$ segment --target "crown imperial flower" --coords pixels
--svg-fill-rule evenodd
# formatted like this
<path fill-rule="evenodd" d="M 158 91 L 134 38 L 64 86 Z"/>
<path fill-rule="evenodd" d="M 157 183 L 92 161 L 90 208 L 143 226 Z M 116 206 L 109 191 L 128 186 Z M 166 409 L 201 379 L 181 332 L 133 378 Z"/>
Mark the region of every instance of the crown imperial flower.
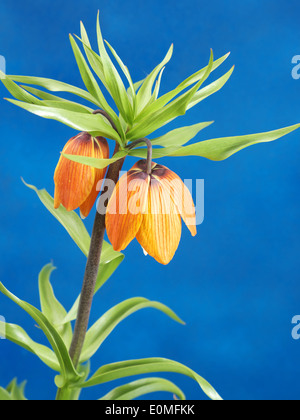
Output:
<path fill-rule="evenodd" d="M 136 237 L 145 252 L 162 264 L 168 264 L 172 259 L 178 247 L 181 236 L 181 216 L 189 229 L 192 235 L 196 236 L 196 225 L 195 208 L 191 194 L 179 176 L 166 167 L 153 162 L 151 174 L 147 174 L 147 161 L 141 160 L 134 165 L 129 172 L 121 177 L 108 204 L 106 218 L 106 224 L 108 236 L 115 250 L 120 251 L 126 248 L 129 243 Z"/>
<path fill-rule="evenodd" d="M 57 209 L 61 204 L 69 211 L 79 208 L 82 216 L 87 217 L 91 210 L 96 200 L 99 190 L 96 185 L 105 177 L 106 169 L 98 169 L 79 163 L 70 160 L 61 156 L 55 171 L 54 178 L 55 185 L 54 206 Z M 65 146 L 62 153 L 70 155 L 78 155 L 101 159 L 105 159 L 109 157 L 109 148 L 106 139 L 102 137 L 93 137 L 86 132 L 82 132 L 69 140 Z"/>

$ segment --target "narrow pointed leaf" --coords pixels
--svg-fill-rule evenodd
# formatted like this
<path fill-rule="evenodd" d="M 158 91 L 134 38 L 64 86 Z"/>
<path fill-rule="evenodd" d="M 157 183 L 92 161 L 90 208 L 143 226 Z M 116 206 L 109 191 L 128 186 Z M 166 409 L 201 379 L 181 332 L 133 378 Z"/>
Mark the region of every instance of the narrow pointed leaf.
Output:
<path fill-rule="evenodd" d="M 157 159 L 162 158 L 167 156 L 171 156 L 181 148 L 180 146 L 171 146 L 169 147 L 153 148 L 152 153 L 152 157 L 153 159 Z M 129 154 L 130 156 L 145 159 L 147 158 L 147 149 L 143 148 L 138 148 L 130 150 Z"/>
<path fill-rule="evenodd" d="M 59 222 L 66 230 L 70 236 L 86 257 L 88 255 L 90 244 L 90 236 L 84 224 L 75 211 L 69 212 L 61 205 L 58 209 L 54 209 L 54 200 L 45 189 L 39 190 L 34 186 L 27 184 L 23 181 L 26 186 L 35 192 L 42 203 L 46 208 Z M 103 243 L 99 270 L 96 284 L 95 293 L 102 287 L 115 271 L 124 259 L 124 254 L 113 250 L 113 247 L 105 241 Z M 79 296 L 63 321 L 62 325 L 69 322 L 76 318 L 77 311 L 79 300 Z"/>
<path fill-rule="evenodd" d="M 90 115 L 93 111 L 93 109 L 89 108 L 86 107 L 80 104 L 64 101 L 45 100 L 43 101 L 42 101 L 41 105 L 51 107 L 49 108 L 61 109 L 65 110 L 79 113 L 83 114 L 87 114 Z"/>
<path fill-rule="evenodd" d="M 161 70 L 170 60 L 172 56 L 173 52 L 173 44 L 172 44 L 169 49 L 165 57 L 161 63 L 146 77 L 141 86 L 138 92 L 137 96 L 137 100 L 138 112 L 141 112 L 151 99 L 153 86 L 157 77 Z"/>
<path fill-rule="evenodd" d="M 71 43 L 78 66 L 83 80 L 88 90 L 97 100 L 102 109 L 105 110 L 112 119 L 117 127 L 120 134 L 123 134 L 116 114 L 108 104 L 100 88 L 88 66 L 78 46 L 73 37 L 70 36 Z M 98 67 L 96 61 L 94 57 L 90 52 L 90 44 L 88 39 L 87 34 L 82 23 L 81 24 L 81 32 L 87 44 L 79 38 L 78 38 L 83 44 L 86 53 L 92 64 L 94 69 L 98 71 L 96 74 L 100 71 L 98 61 Z M 104 78 L 100 79 L 105 83 Z"/>
<path fill-rule="evenodd" d="M 120 138 L 114 129 L 106 122 L 105 122 L 103 117 L 99 115 L 94 115 L 71 111 L 59 108 L 53 108 L 45 106 L 40 106 L 19 101 L 8 99 L 8 101 L 34 114 L 47 119 L 54 119 L 78 131 L 86 131 L 95 136 L 102 136 L 121 142 Z"/>
<path fill-rule="evenodd" d="M 54 293 L 52 286 L 50 282 L 50 276 L 55 268 L 52 264 L 47 264 L 42 270 L 39 275 L 39 286 L 40 300 L 42 312 L 48 319 L 57 329 L 63 338 L 66 345 L 69 346 L 71 342 L 72 338 L 72 328 L 70 323 L 64 323 L 64 320 L 67 314 L 67 312 L 60 302 L 57 299 Z"/>
<path fill-rule="evenodd" d="M 129 89 L 131 93 L 130 97 L 135 98 L 136 95 L 135 90 L 131 76 L 129 71 L 127 67 L 123 62 L 114 49 L 107 41 L 105 41 L 115 58 L 123 72 L 129 84 Z"/>
<path fill-rule="evenodd" d="M 57 358 L 54 352 L 49 348 L 32 340 L 26 332 L 20 326 L 13 324 L 6 323 L 5 325 L 6 339 L 16 344 L 30 352 L 34 354 L 44 363 L 49 367 L 54 370 L 58 372 L 60 368 Z"/>
<path fill-rule="evenodd" d="M 20 86 L 25 90 L 42 99 L 44 99 L 43 100 L 42 104 L 48 106 L 52 107 L 54 103 L 56 105 L 53 107 L 60 107 L 64 109 L 73 110 L 78 112 L 92 113 L 93 109 L 84 105 L 76 103 L 77 102 L 70 101 L 60 97 L 41 90 L 39 89 L 24 85 Z"/>
<path fill-rule="evenodd" d="M 151 114 L 151 118 L 146 117 L 136 125 L 135 125 L 133 129 L 129 131 L 127 137 L 129 141 L 148 136 L 150 134 L 171 121 L 177 117 L 185 114 L 188 106 L 190 102 L 200 87 L 204 82 L 210 74 L 213 63 L 213 55 L 211 51 L 211 54 L 209 64 L 205 73 L 201 79 L 196 85 L 176 99 L 161 109 Z M 156 103 L 154 101 L 153 105 Z"/>
<path fill-rule="evenodd" d="M 188 111 L 190 109 L 208 97 L 222 89 L 223 87 L 227 82 L 231 76 L 233 72 L 235 67 L 233 66 L 227 73 L 209 85 L 198 91 L 194 96 L 187 108 Z"/>
<path fill-rule="evenodd" d="M 202 69 L 198 71 L 194 74 L 190 76 L 182 82 L 179 86 L 184 89 L 198 82 L 203 76 L 207 70 L 207 66 Z M 212 72 L 225 62 L 225 60 L 229 57 L 230 53 L 228 53 L 223 56 L 215 61 L 214 62 L 212 66 L 211 72 Z"/>
<path fill-rule="evenodd" d="M 82 89 L 66 83 L 51 79 L 31 76 L 10 75 L 8 78 L 18 83 L 21 83 L 38 86 L 42 87 L 50 91 L 57 92 L 64 92 L 73 94 L 82 98 L 98 106 L 100 105 L 96 99 L 88 92 Z"/>
<path fill-rule="evenodd" d="M 175 129 L 160 137 L 156 138 L 151 141 L 153 145 L 168 147 L 169 146 L 181 146 L 185 144 L 191 140 L 202 130 L 211 125 L 214 122 L 213 121 L 205 122 L 192 125 Z"/>
<path fill-rule="evenodd" d="M 101 91 L 96 81 L 85 60 L 77 44 L 72 36 L 70 34 L 70 40 L 71 44 L 77 64 L 83 81 L 87 89 L 94 98 L 98 101 L 99 105 L 101 104 L 101 99 L 103 96 Z"/>
<path fill-rule="evenodd" d="M 137 92 L 143 83 L 145 79 L 141 80 L 137 82 L 134 83 L 133 86 L 136 93 L 137 93 Z M 128 94 L 130 94 L 130 86 L 127 90 Z"/>
<path fill-rule="evenodd" d="M 188 142 L 196 136 L 199 132 L 213 123 L 214 122 L 206 122 L 184 127 L 182 127 L 171 131 L 165 135 L 162 136 L 155 139 L 151 140 L 153 146 L 164 146 L 160 148 L 153 148 L 153 158 L 156 159 L 168 156 L 180 149 L 182 145 Z M 140 158 L 145 159 L 147 158 L 147 148 L 137 148 L 129 151 L 129 155 Z"/>
<path fill-rule="evenodd" d="M 251 135 L 221 138 L 208 140 L 183 147 L 170 154 L 170 156 L 199 156 L 207 158 L 211 160 L 218 161 L 226 159 L 236 153 L 245 148 L 255 144 L 274 141 L 292 132 L 300 127 L 300 123 L 292 126 L 273 131 Z"/>
<path fill-rule="evenodd" d="M 202 83 L 198 85 L 200 87 L 208 77 L 212 71 L 218 67 L 223 61 L 220 59 L 215 62 L 213 60 L 213 54 L 211 50 L 210 59 L 208 65 L 203 69 L 197 73 L 197 76 L 192 76 L 181 83 L 178 87 L 162 96 L 154 102 L 148 104 L 141 113 L 137 116 L 136 121 L 137 123 L 143 120 L 161 109 L 168 103 L 172 100 L 179 94 L 188 87 L 195 83 L 199 83 L 201 81 Z M 180 98 L 176 101 L 178 102 Z"/>
<path fill-rule="evenodd" d="M 63 381 L 61 382 L 61 386 L 65 386 L 65 383 L 73 382 L 79 379 L 80 377 L 78 373 L 75 369 L 73 364 L 70 358 L 68 350 L 63 341 L 61 337 L 57 331 L 51 324 L 43 314 L 36 308 L 30 304 L 20 299 L 14 295 L 4 287 L 4 286 L 0 281 L 0 292 L 6 296 L 28 313 L 40 327 L 44 333 L 48 340 L 58 360 L 60 366 L 60 370 Z"/>
<path fill-rule="evenodd" d="M 17 401 L 25 401 L 27 400 L 24 394 L 25 384 L 26 386 L 26 381 L 22 382 L 19 386 L 16 379 L 13 379 L 6 389 L 10 394 L 12 398 L 12 400 Z"/>
<path fill-rule="evenodd" d="M 165 69 L 165 67 L 163 67 L 160 72 L 158 76 L 158 78 L 156 82 L 154 91 L 152 97 L 153 97 L 153 101 L 156 101 L 159 95 L 160 88 L 161 84 L 162 76 Z"/>
<path fill-rule="evenodd" d="M 164 313 L 174 320 L 182 324 L 183 322 L 170 308 L 158 302 L 150 301 L 144 298 L 133 298 L 120 303 L 109 310 L 88 330 L 81 356 L 81 362 L 84 362 L 92 357 L 104 341 L 115 328 L 127 317 L 140 310 L 148 308 L 154 308 Z"/>
<path fill-rule="evenodd" d="M 89 250 L 90 237 L 82 221 L 78 215 L 74 212 L 68 212 L 62 205 L 58 209 L 54 209 L 54 202 L 53 198 L 49 195 L 45 189 L 39 191 L 35 186 L 27 184 L 23 181 L 25 185 L 36 193 L 43 204 L 47 209 L 60 223 L 67 231 L 68 233 L 84 254 L 87 255 Z"/>
<path fill-rule="evenodd" d="M 12 80 L 2 72 L 0 70 L 0 79 L 9 92 L 18 100 L 26 102 L 33 104 L 37 104 L 37 105 L 41 104 L 41 100 L 40 100 L 31 94 L 21 87 L 19 86 Z"/>
<path fill-rule="evenodd" d="M 90 166 L 98 169 L 102 169 L 105 168 L 111 164 L 123 158 L 127 155 L 127 152 L 123 151 L 121 151 L 117 153 L 112 158 L 108 159 L 101 159 L 88 157 L 84 156 L 65 154 L 61 154 L 66 158 L 72 161 Z"/>
<path fill-rule="evenodd" d="M 146 378 L 135 381 L 129 383 L 125 385 L 120 386 L 114 389 L 101 398 L 100 400 L 132 400 L 145 395 L 156 392 L 168 392 L 173 394 L 177 396 L 181 401 L 186 399 L 184 394 L 173 382 L 160 378 Z"/>
<path fill-rule="evenodd" d="M 84 22 L 80 22 L 80 30 L 81 38 L 80 38 L 76 36 L 82 43 L 87 57 L 90 64 L 95 73 L 96 73 L 103 84 L 108 91 L 109 91 L 109 89 L 106 82 L 104 73 L 103 64 L 100 56 L 93 51 L 87 32 L 83 23 Z"/>
<path fill-rule="evenodd" d="M 50 213 L 58 220 L 81 250 L 87 257 L 90 245 L 90 236 L 86 229 L 85 225 L 77 214 L 73 211 L 69 212 L 61 205 L 58 209 L 54 209 L 54 202 L 53 198 L 49 195 L 45 189 L 39 191 L 35 186 L 27 184 L 23 181 L 25 185 L 36 193 L 41 201 Z M 124 255 L 119 252 L 113 250 L 112 246 L 105 241 L 104 240 L 103 248 L 101 256 L 101 264 L 109 263 L 115 259 Z"/>
<path fill-rule="evenodd" d="M 63 101 L 75 103 L 77 102 L 68 101 L 56 95 L 54 95 L 50 93 L 43 90 L 39 89 L 29 86 L 25 85 L 21 85 L 20 87 L 38 97 L 44 100 L 55 101 L 60 101 L 65 102 Z M 90 109 L 92 108 L 87 108 Z"/>
<path fill-rule="evenodd" d="M 185 375 L 195 380 L 199 385 L 205 394 L 212 400 L 221 400 L 220 396 L 208 382 L 192 370 L 184 365 L 169 359 L 161 358 L 150 358 L 146 359 L 140 359 L 114 363 L 102 366 L 88 381 L 81 385 L 84 388 L 94 386 L 122 378 L 144 374 L 158 372 L 172 372 Z"/>
<path fill-rule="evenodd" d="M 99 19 L 99 15 L 98 13 L 97 24 L 97 33 L 98 45 L 103 67 L 106 83 L 113 98 L 119 110 L 126 122 L 130 124 L 133 122 L 133 109 L 128 96 L 122 80 L 110 58 L 105 48 L 105 47 L 101 32 Z"/>
<path fill-rule="evenodd" d="M 5 389 L 1 387 L 0 388 L 0 401 L 13 401 L 13 399 L 9 392 Z"/>

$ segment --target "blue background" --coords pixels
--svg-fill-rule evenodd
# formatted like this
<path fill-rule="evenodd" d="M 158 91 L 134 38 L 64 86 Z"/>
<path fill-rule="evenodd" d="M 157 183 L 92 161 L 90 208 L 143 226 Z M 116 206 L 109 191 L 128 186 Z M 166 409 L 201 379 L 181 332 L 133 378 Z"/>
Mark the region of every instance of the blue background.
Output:
<path fill-rule="evenodd" d="M 299 292 L 300 210 L 299 189 L 299 131 L 281 140 L 249 148 L 222 162 L 213 162 L 200 158 L 167 159 L 161 161 L 184 178 L 205 178 L 205 220 L 194 239 L 184 227 L 181 244 L 173 261 L 165 268 L 143 254 L 136 240 L 126 249 L 126 260 L 96 298 L 93 308 L 92 322 L 113 305 L 126 298 L 140 296 L 161 301 L 170 306 L 188 323 L 182 327 L 152 309 L 130 317 L 110 336 L 92 362 L 93 371 L 102 364 L 132 358 L 159 356 L 172 358 L 188 365 L 207 379 L 225 399 L 299 399 L 300 343 L 291 338 L 291 318 L 300 312 Z M 224 89 L 203 102 L 169 128 L 215 119 L 215 124 L 201 133 L 197 140 L 267 131 L 300 122 L 299 101 L 300 82 L 291 77 L 292 57 L 300 53 L 299 0 L 231 0 L 139 1 L 135 0 L 43 1 L 3 0 L 0 9 L 0 54 L 7 59 L 7 73 L 49 77 L 82 86 L 69 43 L 68 33 L 79 33 L 79 21 L 83 20 L 94 43 L 96 13 L 100 8 L 103 33 L 129 67 L 135 81 L 140 80 L 162 59 L 172 41 L 175 45 L 175 54 L 164 75 L 162 91 L 167 91 L 207 63 L 210 47 L 217 58 L 231 50 L 230 59 L 211 76 L 218 77 L 235 63 L 234 74 Z M 35 196 L 20 181 L 21 175 L 28 182 L 53 193 L 53 174 L 61 149 L 75 131 L 56 122 L 38 118 L 1 100 L 1 208 L 0 278 L 8 288 L 24 299 L 38 306 L 37 276 L 42 266 L 52 260 L 58 269 L 52 276 L 57 295 L 69 308 L 80 290 L 85 260 L 63 229 L 46 211 Z M 54 399 L 53 373 L 32 355 L 5 340 L 0 340 L 0 382 L 3 387 L 15 376 L 20 380 L 29 379 L 26 396 L 31 399 Z M 0 313 L 9 322 L 20 324 L 37 340 L 42 338 L 31 319 L 4 297 L 0 297 Z M 178 375 L 166 375 L 183 388 L 189 399 L 200 399 L 204 396 L 195 382 Z M 116 384 L 84 390 L 83 399 L 97 399 Z M 10 96 L 1 85 L 0 97 Z M 90 231 L 93 216 L 86 221 Z M 128 160 L 125 167 L 129 168 L 135 160 Z M 165 398 L 165 393 L 150 397 Z"/>

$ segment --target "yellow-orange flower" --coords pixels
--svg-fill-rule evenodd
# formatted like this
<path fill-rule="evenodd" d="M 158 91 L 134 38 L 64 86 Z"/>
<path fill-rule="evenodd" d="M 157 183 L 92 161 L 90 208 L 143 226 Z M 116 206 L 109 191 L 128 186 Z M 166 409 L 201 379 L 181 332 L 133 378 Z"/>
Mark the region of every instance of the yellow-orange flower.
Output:
<path fill-rule="evenodd" d="M 135 164 L 129 172 L 121 177 L 108 204 L 106 216 L 106 224 L 108 236 L 115 250 L 119 251 L 124 250 L 135 237 L 145 251 L 160 263 L 167 264 L 171 261 L 178 247 L 181 236 L 181 216 L 189 229 L 192 235 L 196 236 L 196 226 L 195 207 L 190 193 L 188 189 L 177 175 L 166 167 L 153 163 L 151 175 L 147 175 L 147 163 L 144 159 Z"/>
<path fill-rule="evenodd" d="M 98 169 L 72 161 L 62 156 L 61 156 L 55 171 L 54 178 L 55 185 L 54 206 L 57 209 L 61 204 L 69 211 L 79 208 L 82 216 L 87 217 L 91 210 L 95 202 L 99 192 L 97 185 L 104 177 L 106 169 Z M 63 150 L 64 154 L 78 155 L 102 159 L 109 158 L 109 147 L 105 138 L 101 137 L 93 137 L 86 132 L 82 132 L 69 140 Z"/>

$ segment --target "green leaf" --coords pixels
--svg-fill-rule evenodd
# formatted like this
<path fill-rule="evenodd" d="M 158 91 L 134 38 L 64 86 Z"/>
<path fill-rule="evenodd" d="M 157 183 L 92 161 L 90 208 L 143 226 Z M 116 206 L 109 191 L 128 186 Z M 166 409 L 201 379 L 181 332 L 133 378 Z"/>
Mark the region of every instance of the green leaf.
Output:
<path fill-rule="evenodd" d="M 152 155 L 153 159 L 156 159 L 168 156 L 173 153 L 180 149 L 180 146 L 188 142 L 193 138 L 203 129 L 207 127 L 214 122 L 206 122 L 184 127 L 173 130 L 166 134 L 162 136 L 155 139 L 151 140 L 153 146 L 164 146 L 160 148 L 153 148 Z M 147 148 L 136 148 L 130 150 L 129 153 L 130 156 L 138 157 L 143 159 L 147 158 Z"/>
<path fill-rule="evenodd" d="M 95 136 L 103 136 L 121 142 L 120 138 L 116 132 L 102 116 L 71 111 L 59 108 L 53 108 L 45 106 L 40 106 L 19 101 L 7 99 L 10 102 L 34 114 L 47 119 L 54 119 L 78 131 L 86 131 Z"/>
<path fill-rule="evenodd" d="M 72 337 L 72 327 L 70 323 L 64 323 L 64 320 L 67 314 L 67 312 L 60 302 L 56 299 L 50 280 L 50 276 L 55 268 L 52 264 L 47 264 L 40 273 L 39 278 L 39 286 L 40 300 L 42 312 L 48 319 L 57 329 L 61 335 L 67 347 L 69 347 L 71 343 Z"/>
<path fill-rule="evenodd" d="M 0 388 L 0 401 L 12 401 L 13 399 L 7 390 L 1 387 Z"/>
<path fill-rule="evenodd" d="M 125 385 L 120 386 L 114 389 L 101 398 L 100 400 L 132 400 L 142 396 L 148 394 L 156 392 L 169 392 L 173 394 L 173 395 L 177 395 L 180 400 L 184 400 L 186 399 L 184 394 L 175 384 L 170 381 L 160 378 L 147 378 L 134 381 L 129 383 Z"/>
<path fill-rule="evenodd" d="M 4 286 L 0 281 L 0 292 L 6 296 L 28 313 L 40 327 L 44 333 L 48 340 L 59 362 L 62 381 L 58 384 L 63 387 L 66 383 L 75 382 L 80 378 L 80 376 L 74 367 L 67 348 L 58 332 L 48 320 L 38 309 L 26 302 L 20 299 L 14 295 L 4 287 Z"/>
<path fill-rule="evenodd" d="M 93 111 L 93 109 L 89 108 L 77 103 L 68 101 L 43 100 L 41 104 L 44 106 L 49 106 L 47 107 L 58 109 L 65 109 L 63 110 L 71 111 L 84 114 L 88 114 L 90 115 Z"/>
<path fill-rule="evenodd" d="M 57 358 L 54 352 L 49 348 L 32 340 L 26 332 L 20 326 L 13 324 L 5 323 L 5 337 L 10 341 L 16 344 L 30 352 L 34 354 L 45 364 L 52 369 L 58 372 L 60 371 L 60 366 L 58 362 Z M 0 320 L 0 325 L 2 323 Z"/>
<path fill-rule="evenodd" d="M 202 69 L 198 71 L 194 74 L 190 76 L 179 85 L 180 86 L 184 89 L 189 86 L 192 85 L 200 80 L 206 72 L 207 70 L 207 66 Z M 212 72 L 225 62 L 225 60 L 229 57 L 230 53 L 228 53 L 223 56 L 215 61 L 214 62 L 212 66 L 211 72 Z"/>
<path fill-rule="evenodd" d="M 148 300 L 144 298 L 132 298 L 120 303 L 109 310 L 88 330 L 82 352 L 81 358 L 81 362 L 84 362 L 92 357 L 96 352 L 103 342 L 114 329 L 125 319 L 132 314 L 142 309 L 151 308 L 157 309 L 167 315 L 174 320 L 184 325 L 184 323 L 170 308 L 158 302 Z"/>
<path fill-rule="evenodd" d="M 135 98 L 136 96 L 135 89 L 130 73 L 128 69 L 125 65 L 112 46 L 106 41 L 105 41 L 115 58 L 123 72 L 129 84 L 130 96 L 130 97 L 134 99 L 133 102 L 134 106 L 135 104 Z"/>
<path fill-rule="evenodd" d="M 19 86 L 11 80 L 4 73 L 0 71 L 0 79 L 9 92 L 17 99 L 21 101 L 23 101 L 34 104 L 38 104 L 38 106 L 41 102 L 41 101 L 26 91 L 26 90 Z"/>
<path fill-rule="evenodd" d="M 212 121 L 210 122 L 206 122 L 200 123 L 193 125 L 179 128 L 175 129 L 160 137 L 156 138 L 151 141 L 153 145 L 164 146 L 164 147 L 169 146 L 181 146 L 188 142 L 196 136 L 200 131 L 209 126 L 214 122 Z"/>
<path fill-rule="evenodd" d="M 274 141 L 292 132 L 300 127 L 300 123 L 289 127 L 288 127 L 273 131 L 250 135 L 213 139 L 204 141 L 183 147 L 170 154 L 170 156 L 199 156 L 207 158 L 211 160 L 218 161 L 226 159 L 235 153 L 236 153 L 245 148 L 255 144 Z"/>
<path fill-rule="evenodd" d="M 90 42 L 85 28 L 82 22 L 80 23 L 81 33 L 81 38 L 77 37 L 79 41 L 83 44 L 84 51 L 92 68 L 103 84 L 110 94 L 110 92 L 105 79 L 102 61 L 99 55 L 92 50 Z M 99 89 L 98 94 L 98 98 L 103 111 L 104 109 L 113 121 L 116 126 L 119 133 L 123 141 L 125 141 L 125 133 L 123 129 L 119 119 L 117 115 L 107 102 L 100 88 Z"/>
<path fill-rule="evenodd" d="M 93 51 L 87 32 L 84 25 L 82 21 L 80 23 L 80 30 L 81 38 L 75 35 L 77 39 L 81 42 L 82 42 L 84 50 L 88 59 L 90 65 L 110 94 L 105 78 L 102 60 L 100 56 Z"/>
<path fill-rule="evenodd" d="M 100 106 L 102 102 L 103 95 L 97 83 L 82 54 L 77 44 L 72 36 L 70 34 L 70 40 L 74 55 L 81 75 L 83 81 L 87 89 L 94 98 L 98 101 Z"/>
<path fill-rule="evenodd" d="M 150 100 L 151 99 L 153 86 L 157 77 L 162 69 L 170 60 L 172 56 L 173 52 L 173 44 L 172 44 L 169 49 L 165 57 L 161 63 L 149 74 L 143 82 L 138 92 L 137 97 L 137 110 L 139 114 L 142 110 L 143 110 Z"/>
<path fill-rule="evenodd" d="M 24 394 L 25 387 L 26 385 L 26 381 L 22 382 L 19 386 L 16 379 L 13 379 L 6 389 L 10 394 L 12 398 L 12 400 L 17 401 L 25 401 L 27 400 Z"/>
<path fill-rule="evenodd" d="M 39 191 L 35 186 L 27 184 L 23 181 L 25 185 L 36 193 L 41 201 L 44 205 L 49 211 L 62 225 L 66 229 L 68 233 L 84 254 L 87 256 L 89 251 L 90 243 L 90 237 L 88 233 L 84 224 L 78 215 L 74 211 L 68 212 L 62 205 L 58 209 L 54 209 L 54 200 L 48 193 L 45 189 Z M 113 250 L 113 247 L 104 240 L 101 256 L 101 264 L 108 264 L 115 259 L 122 257 L 124 257 L 122 253 Z"/>
<path fill-rule="evenodd" d="M 73 94 L 82 98 L 94 104 L 95 105 L 99 106 L 98 101 L 88 92 L 82 89 L 63 82 L 58 81 L 51 79 L 29 76 L 24 76 L 10 75 L 6 77 L 10 78 L 9 79 L 19 83 L 23 83 L 42 87 L 50 91 L 57 92 L 64 92 Z"/>
<path fill-rule="evenodd" d="M 188 78 L 179 85 L 178 87 L 162 96 L 154 102 L 148 105 L 137 117 L 135 121 L 137 123 L 142 120 L 143 120 L 159 110 L 163 107 L 180 93 L 187 88 L 193 84 L 198 82 L 202 79 L 202 83 L 206 80 L 210 73 L 221 65 L 225 60 L 228 56 L 228 54 L 212 63 L 210 62 L 207 66 Z M 211 53 L 211 59 L 212 57 L 212 51 Z"/>
<path fill-rule="evenodd" d="M 163 67 L 160 72 L 158 76 L 152 96 L 153 103 L 154 102 L 158 99 L 160 89 L 162 76 L 165 69 L 165 67 Z M 151 100 L 150 102 L 152 102 Z"/>
<path fill-rule="evenodd" d="M 146 117 L 137 124 L 135 125 L 133 129 L 128 132 L 127 137 L 128 140 L 131 141 L 136 139 L 145 137 L 171 121 L 175 118 L 186 113 L 187 108 L 191 100 L 200 87 L 208 77 L 211 71 L 213 63 L 213 55 L 211 51 L 210 60 L 205 73 L 197 84 L 172 102 L 152 114 L 151 113 L 151 118 Z"/>
<path fill-rule="evenodd" d="M 180 146 L 169 146 L 171 147 L 153 148 L 152 152 L 152 156 L 153 160 L 161 158 L 168 156 L 172 156 L 172 152 L 173 153 L 180 149 Z M 129 154 L 130 156 L 145 159 L 147 158 L 147 149 L 143 148 L 138 148 L 130 150 Z"/>
<path fill-rule="evenodd" d="M 172 372 L 185 375 L 195 380 L 199 385 L 205 394 L 212 400 L 222 400 L 219 395 L 208 382 L 192 370 L 184 365 L 169 359 L 161 358 L 149 358 L 145 359 L 132 360 L 114 363 L 102 366 L 89 380 L 81 385 L 84 388 L 94 386 L 121 378 L 144 374 L 158 372 Z"/>
<path fill-rule="evenodd" d="M 27 184 L 24 180 L 22 180 L 25 185 L 36 193 L 43 204 L 47 209 L 60 223 L 66 230 L 73 240 L 78 246 L 81 250 L 86 256 L 88 255 L 90 242 L 90 237 L 82 221 L 78 215 L 74 212 L 68 212 L 62 205 L 58 209 L 54 209 L 54 200 L 48 193 L 45 189 L 39 191 L 35 186 Z"/>
<path fill-rule="evenodd" d="M 78 104 L 75 102 L 69 101 L 65 99 L 58 96 L 52 94 L 43 90 L 39 89 L 29 86 L 25 85 L 21 85 L 20 87 L 38 97 L 44 100 L 53 101 L 60 102 L 58 101 L 65 102 L 70 102 L 74 104 Z M 92 110 L 92 108 L 86 107 L 87 110 Z"/>
<path fill-rule="evenodd" d="M 194 96 L 188 106 L 187 111 L 208 97 L 217 92 L 225 85 L 231 76 L 233 72 L 235 67 L 233 66 L 227 73 L 209 85 L 198 91 Z"/>
<path fill-rule="evenodd" d="M 84 113 L 92 113 L 93 109 L 84 105 L 71 101 L 65 99 L 55 95 L 49 93 L 42 90 L 31 87 L 30 86 L 22 85 L 21 87 L 25 90 L 40 98 L 44 100 L 42 104 L 47 106 L 66 109 Z"/>
<path fill-rule="evenodd" d="M 117 152 L 112 158 L 108 159 L 102 159 L 76 155 L 66 154 L 62 153 L 63 156 L 68 159 L 72 161 L 90 166 L 98 169 L 102 169 L 105 168 L 111 164 L 123 158 L 127 155 L 127 152 L 121 150 L 121 151 Z"/>
<path fill-rule="evenodd" d="M 110 58 L 105 48 L 101 32 L 99 17 L 99 13 L 98 12 L 97 23 L 97 37 L 99 50 L 103 66 L 103 70 L 106 82 L 110 92 L 119 110 L 126 122 L 132 124 L 134 115 L 132 106 L 121 78 Z"/>
<path fill-rule="evenodd" d="M 47 209 L 60 223 L 66 230 L 70 236 L 84 254 L 86 256 L 88 255 L 90 244 L 90 236 L 84 224 L 80 218 L 74 211 L 68 212 L 62 205 L 58 209 L 54 209 L 54 200 L 45 189 L 39 190 L 34 186 L 27 184 L 23 181 L 26 186 L 34 191 Z M 118 267 L 124 258 L 124 254 L 113 250 L 113 247 L 105 241 L 103 243 L 99 270 L 96 284 L 95 293 L 102 287 Z M 76 318 L 79 299 L 79 296 L 64 320 L 63 324 L 71 321 Z"/>
<path fill-rule="evenodd" d="M 137 92 L 143 83 L 145 79 L 144 79 L 142 80 L 141 80 L 137 82 L 136 81 L 133 85 L 135 92 L 136 94 Z M 131 90 L 130 87 L 127 90 L 128 94 L 130 95 Z"/>

